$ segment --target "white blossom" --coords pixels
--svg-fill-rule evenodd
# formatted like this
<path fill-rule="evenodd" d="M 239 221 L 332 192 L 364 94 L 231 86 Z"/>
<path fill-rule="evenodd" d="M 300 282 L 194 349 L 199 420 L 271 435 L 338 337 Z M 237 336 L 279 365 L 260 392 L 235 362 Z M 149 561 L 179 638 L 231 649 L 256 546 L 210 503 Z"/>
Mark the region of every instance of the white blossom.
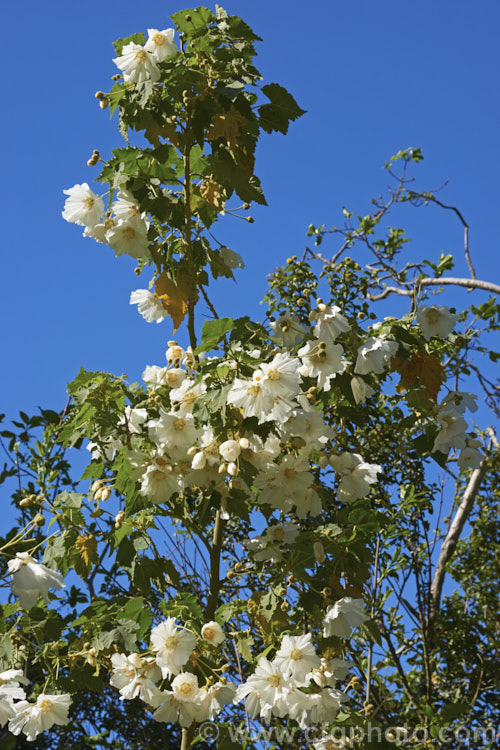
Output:
<path fill-rule="evenodd" d="M 381 465 L 365 463 L 359 454 L 354 454 L 346 452 L 339 455 L 331 455 L 329 460 L 331 465 L 341 477 L 337 493 L 340 501 L 347 502 L 365 497 L 370 492 L 370 486 L 377 481 L 377 474 L 382 471 Z"/>
<path fill-rule="evenodd" d="M 293 684 L 282 672 L 278 665 L 271 663 L 265 658 L 261 658 L 254 672 L 246 681 L 237 688 L 234 700 L 235 704 L 244 698 L 246 709 L 253 719 L 258 713 L 264 720 L 268 721 L 271 715 L 283 716 L 287 714 L 289 709 L 289 693 L 293 688 Z"/>
<path fill-rule="evenodd" d="M 91 228 L 99 223 L 104 213 L 104 204 L 101 198 L 92 191 L 87 183 L 75 184 L 72 188 L 63 191 L 68 197 L 65 202 L 65 206 L 62 215 L 66 221 Z"/>
<path fill-rule="evenodd" d="M 178 674 L 180 670 L 188 661 L 193 651 L 196 644 L 196 636 L 188 630 L 178 627 L 174 618 L 170 617 L 168 619 L 152 629 L 151 634 L 152 649 L 156 652 L 156 660 L 162 671 L 163 678 Z"/>
<path fill-rule="evenodd" d="M 36 605 L 41 594 L 44 600 L 48 604 L 48 592 L 50 588 L 60 589 L 65 587 L 64 580 L 60 573 L 52 570 L 37 561 L 26 552 L 18 552 L 15 558 L 8 561 L 8 568 L 12 576 L 11 588 L 14 595 L 19 597 L 21 608 L 30 608 Z"/>
<path fill-rule="evenodd" d="M 245 541 L 244 545 L 257 561 L 263 561 L 270 560 L 277 563 L 283 559 L 282 550 L 282 545 L 292 545 L 299 533 L 299 529 L 297 524 L 292 522 L 287 523 L 275 524 L 267 527 L 263 535 L 256 536 Z"/>
<path fill-rule="evenodd" d="M 309 328 L 302 324 L 296 316 L 292 315 L 282 315 L 277 320 L 269 322 L 270 327 L 274 334 L 283 340 L 283 344 L 287 349 L 291 349 L 302 341 L 307 333 L 309 332 Z"/>
<path fill-rule="evenodd" d="M 373 372 L 379 374 L 383 373 L 386 365 L 389 360 L 396 355 L 398 348 L 397 342 L 389 340 L 382 336 L 377 338 L 373 337 L 368 338 L 367 341 L 358 348 L 358 354 L 354 372 L 361 375 Z"/>
<path fill-rule="evenodd" d="M 362 378 L 357 376 L 353 376 L 351 380 L 351 387 L 352 391 L 356 404 L 363 403 L 375 393 L 375 390 Z"/>
<path fill-rule="evenodd" d="M 280 667 L 284 674 L 290 675 L 298 685 L 308 683 L 307 675 L 314 669 L 318 669 L 321 663 L 319 658 L 316 653 L 315 648 L 311 641 L 311 633 L 298 636 L 284 636 L 279 649 L 273 661 L 275 665 Z"/>
<path fill-rule="evenodd" d="M 125 81 L 136 83 L 142 83 L 149 80 L 155 82 L 159 80 L 160 75 L 155 56 L 140 45 L 131 42 L 123 46 L 122 54 L 113 60 L 116 66 L 123 71 Z"/>
<path fill-rule="evenodd" d="M 139 259 L 148 254 L 147 223 L 139 217 L 134 216 L 124 221 L 120 220 L 106 232 L 106 239 L 109 245 L 115 252 L 116 257 L 126 253 L 134 258 Z"/>
<path fill-rule="evenodd" d="M 173 28 L 169 28 L 161 31 L 154 29 L 148 29 L 148 39 L 144 46 L 145 50 L 153 55 L 154 58 L 159 62 L 163 61 L 166 57 L 177 53 L 177 48 L 174 41 L 174 36 L 175 32 Z"/>
<path fill-rule="evenodd" d="M 449 307 L 432 305 L 433 306 L 423 306 L 418 309 L 416 314 L 416 318 L 424 337 L 427 341 L 434 336 L 438 336 L 442 338 L 447 338 L 454 328 L 457 320 L 457 314 L 451 313 Z"/>
<path fill-rule="evenodd" d="M 344 351 L 342 345 L 323 341 L 313 340 L 315 341 L 308 341 L 302 348 L 297 351 L 302 360 L 302 365 L 299 371 L 303 377 L 317 378 L 317 386 L 328 392 L 331 387 L 331 380 L 346 370 L 347 362 L 344 356 Z"/>
<path fill-rule="evenodd" d="M 225 635 L 221 627 L 216 621 L 211 621 L 205 624 L 204 624 L 201 630 L 201 634 L 202 638 L 213 645 L 220 645 L 225 639 Z"/>
<path fill-rule="evenodd" d="M 10 719 L 8 727 L 10 732 L 16 736 L 23 732 L 26 736 L 28 741 L 33 741 L 42 732 L 54 725 L 66 725 L 69 721 L 68 712 L 71 702 L 71 697 L 66 694 L 55 695 L 47 694 L 40 694 L 34 704 L 24 700 L 15 704 L 15 715 Z"/>
<path fill-rule="evenodd" d="M 157 666 L 154 658 L 143 658 L 135 652 L 129 655 L 115 653 L 110 657 L 113 667 L 110 684 L 118 689 L 122 700 L 129 700 L 138 697 L 148 704 L 153 700 L 157 689 L 155 684 L 161 677 L 161 669 Z"/>
<path fill-rule="evenodd" d="M 146 321 L 160 323 L 168 314 L 160 299 L 146 289 L 139 289 L 132 292 L 130 296 L 130 304 L 137 304 L 139 312 Z"/>
<path fill-rule="evenodd" d="M 354 599 L 350 597 L 345 597 L 333 604 L 329 606 L 324 621 L 324 629 L 323 633 L 325 638 L 335 635 L 346 639 L 350 636 L 352 629 L 358 626 L 370 618 L 363 611 L 364 603 L 362 599 Z"/>
<path fill-rule="evenodd" d="M 317 339 L 334 341 L 340 334 L 350 331 L 351 327 L 347 319 L 342 315 L 339 306 L 333 306 L 323 311 L 316 310 L 312 312 L 310 318 L 317 321 L 313 331 Z"/>

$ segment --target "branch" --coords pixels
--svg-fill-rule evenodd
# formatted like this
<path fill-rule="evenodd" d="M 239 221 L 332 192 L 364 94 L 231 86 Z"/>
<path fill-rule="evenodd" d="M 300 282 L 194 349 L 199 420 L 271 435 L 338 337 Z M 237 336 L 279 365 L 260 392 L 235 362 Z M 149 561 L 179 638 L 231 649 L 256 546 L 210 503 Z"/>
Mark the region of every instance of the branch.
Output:
<path fill-rule="evenodd" d="M 417 279 L 413 282 L 415 287 L 411 289 L 404 289 L 392 286 L 388 286 L 380 294 L 368 294 L 367 297 L 373 301 L 383 299 L 394 293 L 404 296 L 413 296 L 415 288 L 426 286 L 455 285 L 466 287 L 470 289 L 479 289 L 492 292 L 496 294 L 500 295 L 500 285 L 490 282 L 482 280 L 465 278 L 445 277 L 433 278 L 429 278 Z"/>
<path fill-rule="evenodd" d="M 442 590 L 446 570 L 446 566 L 453 555 L 464 526 L 472 509 L 474 501 L 479 490 L 482 481 L 486 472 L 487 464 L 486 460 L 483 460 L 478 468 L 473 471 L 471 475 L 463 496 L 454 518 L 443 542 L 431 586 L 430 596 L 431 594 L 429 621 L 431 622 L 436 615 L 439 609 Z"/>

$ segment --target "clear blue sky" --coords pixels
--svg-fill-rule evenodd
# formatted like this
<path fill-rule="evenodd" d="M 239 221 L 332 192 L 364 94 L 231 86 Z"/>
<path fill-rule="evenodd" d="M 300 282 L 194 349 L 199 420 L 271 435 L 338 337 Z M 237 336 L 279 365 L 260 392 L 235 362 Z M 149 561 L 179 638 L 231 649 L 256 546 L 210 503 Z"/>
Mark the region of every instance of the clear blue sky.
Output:
<path fill-rule="evenodd" d="M 253 227 L 236 220 L 221 232 L 222 239 L 243 255 L 248 268 L 239 274 L 239 286 L 224 281 L 212 292 L 220 315 L 259 314 L 257 302 L 266 290 L 265 275 L 292 253 L 302 253 L 308 223 L 340 223 L 342 206 L 368 213 L 370 198 L 386 188 L 382 163 L 400 148 L 420 145 L 425 155 L 418 184 L 427 189 L 451 181 L 442 199 L 460 207 L 471 226 L 471 247 L 479 278 L 499 277 L 497 228 L 499 159 L 500 7 L 497 0 L 422 0 L 418 4 L 393 0 L 313 0 L 307 3 L 290 0 L 227 0 L 225 8 L 244 17 L 262 38 L 258 66 L 268 82 L 277 81 L 289 88 L 308 114 L 292 127 L 289 136 L 267 136 L 258 152 L 257 173 L 261 178 L 270 208 L 255 211 Z M 168 15 L 183 8 L 184 4 L 154 0 L 141 4 L 127 0 L 87 0 L 83 3 L 26 1 L 4 5 L 4 67 L 2 137 L 3 267 L 0 275 L 2 332 L 1 409 L 13 417 L 19 408 L 31 413 L 38 405 L 59 410 L 65 404 L 65 385 L 81 366 L 139 377 L 145 364 L 163 364 L 166 341 L 172 336 L 169 324 L 148 325 L 128 303 L 130 291 L 142 285 L 133 274 L 134 261 L 125 257 L 116 260 L 108 248 L 82 238 L 80 229 L 62 221 L 63 189 L 91 179 L 97 172 L 85 165 L 94 147 L 106 155 L 121 142 L 114 122 L 98 108 L 93 92 L 107 87 L 114 72 L 112 40 L 140 30 L 169 27 Z M 462 229 L 452 215 L 430 210 L 416 213 L 410 221 L 414 252 L 429 257 L 442 251 L 458 253 L 462 273 Z"/>

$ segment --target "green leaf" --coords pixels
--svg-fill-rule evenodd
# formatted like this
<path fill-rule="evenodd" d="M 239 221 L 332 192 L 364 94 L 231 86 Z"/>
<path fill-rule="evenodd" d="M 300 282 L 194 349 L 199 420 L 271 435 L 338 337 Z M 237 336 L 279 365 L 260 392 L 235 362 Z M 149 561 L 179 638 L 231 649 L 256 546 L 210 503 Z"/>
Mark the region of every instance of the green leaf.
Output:
<path fill-rule="evenodd" d="M 200 7 L 193 9 L 188 9 L 180 11 L 170 16 L 172 20 L 180 31 L 184 34 L 186 39 L 191 40 L 197 38 L 206 32 L 208 26 L 214 23 L 215 18 L 211 10 L 205 7 Z"/>
<path fill-rule="evenodd" d="M 305 113 L 305 110 L 301 109 L 291 94 L 284 88 L 278 84 L 274 83 L 263 86 L 262 92 L 270 99 L 270 103 L 262 105 L 258 108 L 259 114 L 259 123 L 263 130 L 269 133 L 276 131 L 286 134 L 290 123 Z"/>
<path fill-rule="evenodd" d="M 133 43 L 141 45 L 145 44 L 146 40 L 145 35 L 141 32 L 140 32 L 124 38 L 118 39 L 113 43 L 117 56 L 121 56 L 123 48 L 126 44 Z"/>
<path fill-rule="evenodd" d="M 234 320 L 231 318 L 220 318 L 215 320 L 204 322 L 202 329 L 202 344 L 196 348 L 195 353 L 197 355 L 203 352 L 209 352 L 215 347 L 234 326 Z"/>
<path fill-rule="evenodd" d="M 471 704 L 465 703 L 458 702 L 460 703 L 449 704 L 444 706 L 441 710 L 438 715 L 440 720 L 444 722 L 448 722 L 453 720 L 461 716 L 465 713 L 469 712 L 472 708 Z"/>

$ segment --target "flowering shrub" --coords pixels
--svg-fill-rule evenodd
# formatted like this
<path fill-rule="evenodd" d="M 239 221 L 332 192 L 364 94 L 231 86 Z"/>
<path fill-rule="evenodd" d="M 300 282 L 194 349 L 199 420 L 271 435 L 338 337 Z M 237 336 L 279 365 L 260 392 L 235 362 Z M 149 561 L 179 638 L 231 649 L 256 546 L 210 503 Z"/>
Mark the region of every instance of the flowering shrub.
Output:
<path fill-rule="evenodd" d="M 363 295 L 383 289 L 380 267 L 387 270 L 399 246 L 398 236 L 374 247 L 384 261 L 377 270 L 362 268 L 348 258 L 323 263 L 320 281 L 308 261 L 294 258 L 271 278 L 268 315 L 263 322 L 218 317 L 208 295 L 209 277 L 230 276 L 245 263 L 237 253 L 214 240 L 214 224 L 225 216 L 246 216 L 252 202 L 266 203 L 253 165 L 259 132 L 284 132 L 303 112 L 286 89 L 275 83 L 262 86 L 253 61 L 256 36 L 242 20 L 217 7 L 215 14 L 203 7 L 173 15 L 175 27 L 116 41 L 114 88 L 97 94 L 102 107 L 117 111 L 120 130 L 128 143 L 105 160 L 95 151 L 88 164 L 104 163 L 98 180 L 108 186 L 103 197 L 85 182 L 68 189 L 62 217 L 84 228 L 84 235 L 137 260 L 137 273 L 152 269 L 149 287 L 133 291 L 130 298 L 146 321 L 188 330 L 186 341 L 169 340 L 164 364 L 145 365 L 142 386 L 105 373 L 81 371 L 69 386 L 71 404 L 57 428 L 57 444 L 74 447 L 86 439 L 91 458 L 82 478 L 84 492 L 65 491 L 22 499 L 24 512 L 36 511 L 23 530 L 4 542 L 15 602 L 3 608 L 3 634 L 17 648 L 1 653 L 10 668 L 0 675 L 0 724 L 30 740 L 54 725 L 67 725 L 71 703 L 81 692 L 115 687 L 120 701 L 140 700 L 153 721 L 182 727 L 182 748 L 195 745 L 201 723 L 215 720 L 222 726 L 257 719 L 319 729 L 314 748 L 334 747 L 328 739 L 336 726 L 360 726 L 375 713 L 373 700 L 384 706 L 383 679 L 373 660 L 373 648 L 385 633 L 379 584 L 393 575 L 388 548 L 380 549 L 385 532 L 392 541 L 391 559 L 400 565 L 401 541 L 390 525 L 419 508 L 426 464 L 432 457 L 440 467 L 457 460 L 459 474 L 485 471 L 485 448 L 467 420 L 477 407 L 473 395 L 459 389 L 457 330 L 464 317 L 444 306 L 420 306 L 420 285 L 410 313 L 373 322 Z M 73 570 L 88 588 L 88 598 L 72 586 L 62 605 L 51 606 Z M 366 677 L 366 701 L 356 706 L 357 669 Z M 423 711 L 418 691 L 404 684 L 408 705 Z M 195 313 L 204 300 L 211 314 L 199 332 Z M 400 154 L 405 165 L 421 158 L 418 151 Z M 158 547 L 163 532 L 173 545 L 168 553 Z M 33 703 L 25 698 L 35 664 Z M 40 530 L 47 517 L 55 530 L 43 537 Z M 143 130 L 149 146 L 130 145 Z M 395 372 L 402 377 L 394 395 L 389 381 Z M 398 488 L 408 511 L 391 498 Z M 227 735 L 219 735 L 219 747 L 232 747 Z M 311 228 L 318 245 L 326 230 Z M 325 303 L 318 293 L 322 282 L 330 299 Z M 472 341 L 473 330 L 465 327 L 461 339 Z M 360 218 L 367 234 L 376 225 Z M 37 628 L 36 643 L 27 634 Z"/>

